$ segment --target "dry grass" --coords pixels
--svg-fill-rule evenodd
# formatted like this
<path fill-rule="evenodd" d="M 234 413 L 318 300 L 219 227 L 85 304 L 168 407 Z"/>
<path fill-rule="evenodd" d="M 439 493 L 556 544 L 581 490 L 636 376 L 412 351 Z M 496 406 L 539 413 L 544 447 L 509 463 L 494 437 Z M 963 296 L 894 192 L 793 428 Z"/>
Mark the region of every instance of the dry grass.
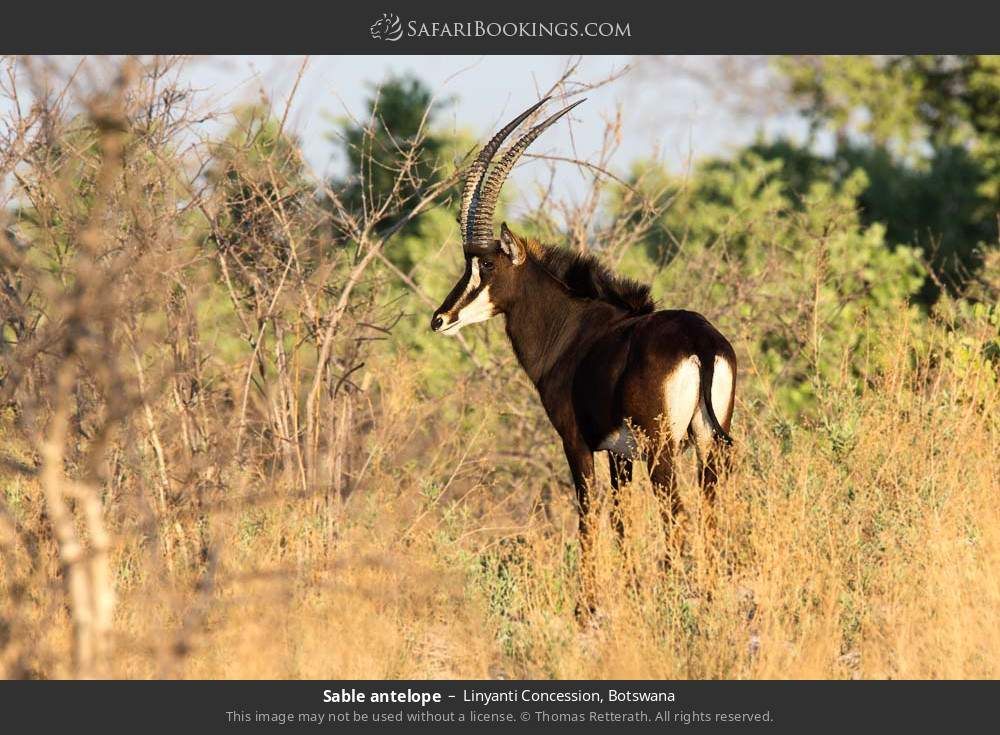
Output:
<path fill-rule="evenodd" d="M 411 382 L 382 381 L 383 400 L 397 406 L 399 426 L 420 426 L 408 440 L 440 443 L 436 464 L 406 458 L 434 455 L 407 447 L 393 434 L 371 437 L 380 454 L 369 489 L 349 497 L 334 550 L 320 557 L 307 551 L 319 520 L 302 513 L 293 500 L 237 510 L 218 521 L 224 550 L 211 591 L 198 592 L 196 575 L 129 578 L 131 544 L 123 544 L 114 555 L 121 595 L 116 616 L 115 676 L 420 678 L 477 677 L 641 678 L 961 678 L 998 676 L 1000 636 L 994 623 L 1000 613 L 1000 445 L 996 393 L 968 393 L 985 375 L 941 364 L 930 373 L 905 367 L 882 378 L 862 395 L 831 395 L 828 430 L 773 431 L 766 414 L 739 413 L 737 465 L 720 490 L 712 524 L 688 475 L 683 486 L 690 510 L 682 556 L 667 573 L 657 564 L 665 548 L 648 480 L 638 476 L 628 496 L 630 571 L 606 518 L 598 525 L 599 616 L 582 627 L 573 615 L 578 590 L 573 514 L 568 492 L 555 497 L 552 523 L 532 510 L 539 483 L 501 479 L 473 459 L 495 439 L 485 430 L 471 446 L 428 415 Z M 52 590 L 34 590 L 21 619 L 31 634 L 27 655 L 30 671 L 52 677 L 71 674 L 56 653 L 68 645 L 71 621 Z M 451 486 L 439 494 L 430 488 L 431 478 L 445 484 L 455 473 Z M 383 376 L 399 376 L 399 364 L 385 364 Z"/>
<path fill-rule="evenodd" d="M 996 358 L 980 348 L 996 340 L 998 310 L 944 303 L 932 320 L 901 304 L 895 321 L 867 327 L 878 350 L 865 373 L 822 378 L 817 406 L 791 419 L 775 399 L 775 381 L 756 371 L 755 331 L 769 309 L 763 295 L 751 320 L 705 303 L 738 346 L 742 367 L 733 472 L 722 482 L 713 510 L 701 503 L 686 457 L 681 486 L 689 513 L 668 570 L 659 563 L 668 549 L 649 485 L 640 471 L 626 495 L 628 538 L 621 548 L 606 518 L 606 462 L 601 457 L 596 545 L 599 614 L 583 626 L 574 615 L 579 589 L 575 509 L 559 444 L 494 325 L 479 339 L 417 351 L 413 328 L 426 314 L 397 315 L 398 285 L 378 264 L 390 230 L 445 188 L 386 198 L 363 217 L 340 206 L 295 198 L 304 180 L 282 171 L 296 152 L 276 144 L 263 159 L 237 136 L 186 151 L 171 136 L 191 131 L 164 88 L 168 62 L 130 71 L 138 81 L 74 116 L 52 101 L 11 124 L 4 150 L 19 183 L 5 201 L 30 244 L 0 241 L 5 313 L 0 380 L 0 675 L 15 677 L 604 678 L 963 678 L 1000 677 L 1000 394 Z M 804 314 L 813 329 L 787 328 L 795 347 L 819 354 L 819 292 L 806 281 Z M 606 233 L 619 256 L 634 243 L 652 216 L 639 201 L 635 218 L 621 217 Z M 719 282 L 733 278 L 726 299 L 747 289 L 743 274 L 719 268 Z M 599 195 L 569 230 L 588 232 Z M 196 174 L 214 166 L 225 173 L 207 184 Z M 108 602 L 114 609 L 107 632 L 98 623 Z M 60 506 L 70 524 L 53 532 Z M 847 367 L 853 355 L 823 356 Z M 425 267 L 446 270 L 446 254 Z"/>

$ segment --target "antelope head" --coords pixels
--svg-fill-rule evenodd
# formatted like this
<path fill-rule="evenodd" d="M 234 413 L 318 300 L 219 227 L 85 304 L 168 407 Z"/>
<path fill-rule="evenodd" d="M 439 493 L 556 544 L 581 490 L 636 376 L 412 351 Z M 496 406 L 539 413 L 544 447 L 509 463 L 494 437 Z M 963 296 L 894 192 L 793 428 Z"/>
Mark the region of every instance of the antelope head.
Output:
<path fill-rule="evenodd" d="M 516 235 L 503 222 L 498 239 L 494 235 L 493 217 L 502 186 L 512 168 L 529 145 L 546 129 L 583 100 L 570 105 L 533 127 L 512 145 L 489 170 L 492 159 L 510 133 L 544 104 L 550 98 L 545 98 L 525 111 L 500 130 L 479 153 L 467 170 L 461 201 L 459 220 L 465 258 L 465 269 L 461 277 L 432 317 L 431 330 L 452 336 L 466 325 L 484 321 L 504 311 L 518 292 L 517 282 L 527 257 L 527 242 Z"/>

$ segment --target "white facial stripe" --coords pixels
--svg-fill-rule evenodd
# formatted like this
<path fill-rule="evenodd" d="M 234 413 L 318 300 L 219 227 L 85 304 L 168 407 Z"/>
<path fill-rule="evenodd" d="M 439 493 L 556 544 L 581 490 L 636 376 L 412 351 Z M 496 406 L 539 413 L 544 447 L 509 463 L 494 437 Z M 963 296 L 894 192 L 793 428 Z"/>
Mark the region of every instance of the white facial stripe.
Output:
<path fill-rule="evenodd" d="M 494 315 L 494 309 L 489 294 L 489 287 L 486 287 L 469 303 L 464 306 L 458 313 L 454 321 L 440 328 L 440 334 L 451 335 L 456 334 L 461 328 L 469 324 L 485 321 Z M 466 298 L 481 285 L 480 264 L 478 257 L 472 257 L 471 262 L 471 270 L 469 279 L 463 294 L 458 300 L 460 302 Z"/>
<path fill-rule="evenodd" d="M 463 325 L 467 324 L 480 322 L 490 318 L 493 314 L 493 305 L 489 293 L 488 287 L 479 292 L 476 298 L 460 310 L 457 317 L 457 321 Z"/>
<path fill-rule="evenodd" d="M 471 261 L 471 275 L 464 295 L 467 295 L 477 288 L 478 288 L 481 282 L 479 259 L 478 257 L 473 257 Z"/>
<path fill-rule="evenodd" d="M 477 295 L 475 299 L 460 310 L 455 320 L 441 329 L 441 334 L 452 335 L 458 332 L 462 327 L 487 320 L 493 316 L 495 312 L 489 293 L 489 287 L 486 287 Z"/>

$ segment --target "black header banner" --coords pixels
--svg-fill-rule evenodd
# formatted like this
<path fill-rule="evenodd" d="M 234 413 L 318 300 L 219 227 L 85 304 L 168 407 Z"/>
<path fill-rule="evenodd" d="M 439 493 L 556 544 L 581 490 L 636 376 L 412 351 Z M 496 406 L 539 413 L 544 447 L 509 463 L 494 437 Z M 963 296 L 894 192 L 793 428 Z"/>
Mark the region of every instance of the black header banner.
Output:
<path fill-rule="evenodd" d="M 177 4 L 111 9 L 86 4 L 67 5 L 54 14 L 44 5 L 17 2 L 6 8 L 0 53 L 248 53 L 379 54 L 556 54 L 930 53 L 987 52 L 1000 50 L 1000 5 L 956 0 L 946 5 L 878 2 L 809 3 L 773 0 L 756 2 L 660 3 L 632 0 L 603 3 L 542 3 L 534 2 L 474 3 L 439 0 L 412 2 L 389 0 L 374 3 L 258 2 Z"/>
<path fill-rule="evenodd" d="M 5 732 L 62 732 L 83 725 L 102 733 L 167 732 L 272 732 L 337 730 L 396 732 L 429 729 L 440 732 L 495 731 L 535 732 L 540 728 L 567 729 L 708 732 L 750 729 L 776 733 L 901 731 L 912 728 L 954 732 L 985 731 L 995 720 L 994 706 L 1000 687 L 996 682 L 858 682 L 483 681 L 281 681 L 226 681 L 222 682 L 12 682 L 0 684 Z"/>

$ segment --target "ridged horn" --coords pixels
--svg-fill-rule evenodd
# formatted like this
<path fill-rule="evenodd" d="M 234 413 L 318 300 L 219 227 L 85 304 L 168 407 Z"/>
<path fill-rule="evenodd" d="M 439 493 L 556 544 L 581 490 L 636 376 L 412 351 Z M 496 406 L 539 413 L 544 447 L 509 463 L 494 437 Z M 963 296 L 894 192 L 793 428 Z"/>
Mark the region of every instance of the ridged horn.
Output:
<path fill-rule="evenodd" d="M 466 247 L 476 249 L 488 248 L 493 239 L 493 218 L 500 191 L 510 171 L 527 148 L 538 136 L 559 119 L 585 100 L 581 99 L 556 113 L 531 129 L 507 150 L 501 159 L 493 167 L 477 195 L 479 204 L 470 223 L 471 231 L 471 238 L 466 240 Z"/>
<path fill-rule="evenodd" d="M 520 114 L 499 131 L 481 150 L 467 171 L 460 206 L 460 222 L 463 244 L 471 243 L 472 226 L 474 222 L 480 199 L 479 193 L 489 165 L 493 157 L 510 133 L 547 101 L 550 97 L 546 97 Z"/>

